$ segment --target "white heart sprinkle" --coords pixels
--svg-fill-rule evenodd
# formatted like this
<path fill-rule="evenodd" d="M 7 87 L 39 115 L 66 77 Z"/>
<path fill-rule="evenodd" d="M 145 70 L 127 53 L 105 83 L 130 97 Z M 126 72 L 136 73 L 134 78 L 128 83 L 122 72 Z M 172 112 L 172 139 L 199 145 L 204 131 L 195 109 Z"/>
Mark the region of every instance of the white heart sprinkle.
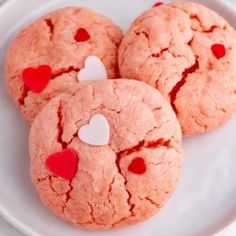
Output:
<path fill-rule="evenodd" d="M 77 79 L 80 81 L 99 80 L 107 80 L 108 78 L 107 72 L 105 67 L 103 63 L 98 57 L 94 56 L 89 56 L 85 61 L 85 67 L 79 71 L 77 75 Z"/>
<path fill-rule="evenodd" d="M 89 124 L 84 126 L 79 129 L 78 133 L 78 137 L 84 142 L 88 144 L 93 145 L 99 146 L 106 145 L 109 143 L 110 135 L 110 129 L 109 124 L 106 118 L 106 117 L 101 114 L 97 114 L 92 117 Z"/>

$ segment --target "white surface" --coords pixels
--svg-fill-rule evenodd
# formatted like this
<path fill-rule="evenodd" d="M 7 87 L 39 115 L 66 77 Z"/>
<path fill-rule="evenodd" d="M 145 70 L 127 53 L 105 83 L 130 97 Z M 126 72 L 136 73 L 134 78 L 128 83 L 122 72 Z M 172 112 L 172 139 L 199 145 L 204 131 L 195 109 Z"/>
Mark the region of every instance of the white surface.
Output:
<path fill-rule="evenodd" d="M 178 190 L 168 204 L 158 215 L 142 224 L 115 231 L 101 232 L 93 232 L 78 230 L 58 219 L 42 206 L 34 189 L 30 182 L 28 171 L 29 161 L 27 149 L 28 127 L 20 117 L 14 106 L 7 96 L 3 80 L 1 80 L 0 93 L 0 106 L 1 110 L 0 135 L 1 158 L 0 173 L 1 184 L 0 195 L 0 211 L 16 226 L 29 235 L 56 236 L 92 235 L 97 236 L 139 235 L 144 236 L 154 235 L 167 236 L 203 236 L 212 235 L 236 218 L 236 204 L 235 200 L 236 190 L 236 160 L 235 156 L 236 150 L 235 142 L 236 138 L 235 128 L 236 124 L 236 116 L 227 125 L 211 133 L 184 141 L 185 152 L 186 156 L 183 174 Z M 19 27 L 51 8 L 45 5 L 49 1 L 43 0 L 16 0 L 13 5 L 9 4 L 0 10 L 0 62 L 2 63 L 6 47 L 5 40 L 9 41 L 8 32 L 15 32 Z M 64 6 L 71 3 L 89 6 L 111 17 L 123 27 L 127 28 L 128 24 L 137 14 L 151 5 L 155 1 L 149 0 L 121 0 L 117 1 L 103 0 L 69 0 L 65 1 L 53 0 L 49 2 L 54 6 L 64 2 Z M 232 23 L 236 24 L 235 14 L 226 9 L 216 0 L 203 1 L 228 18 Z M 219 236 L 231 236 L 236 235 L 236 231 L 233 226 L 224 232 Z M 18 235 L 13 229 L 9 228 L 3 234 L 0 228 L 0 235 Z M 3 74 L 3 69 L 1 64 L 0 73 Z"/>
<path fill-rule="evenodd" d="M 87 81 L 91 80 L 91 77 L 94 80 L 104 80 L 108 79 L 107 71 L 106 70 L 105 66 L 101 60 L 101 59 L 95 56 L 89 56 L 85 61 L 85 67 L 78 72 L 78 76 L 77 77 L 79 81 Z"/>

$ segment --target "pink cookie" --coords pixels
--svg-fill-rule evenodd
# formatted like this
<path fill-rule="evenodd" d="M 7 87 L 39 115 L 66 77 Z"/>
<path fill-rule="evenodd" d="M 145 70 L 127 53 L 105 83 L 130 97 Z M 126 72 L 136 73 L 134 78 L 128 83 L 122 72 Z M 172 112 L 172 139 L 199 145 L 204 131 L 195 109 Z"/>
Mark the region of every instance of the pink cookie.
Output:
<path fill-rule="evenodd" d="M 88 9 L 73 7 L 58 10 L 47 15 L 38 20 L 20 32 L 20 33 L 13 42 L 7 54 L 6 61 L 6 74 L 9 93 L 21 111 L 27 121 L 32 122 L 34 118 L 41 109 L 45 103 L 55 96 L 66 91 L 71 87 L 73 87 L 78 83 L 77 74 L 84 66 L 86 58 L 90 56 L 96 56 L 102 60 L 106 67 L 109 78 L 115 78 L 119 77 L 118 65 L 117 58 L 118 48 L 123 35 L 121 31 L 112 21 L 105 17 Z"/>
<path fill-rule="evenodd" d="M 152 9 L 146 12 L 135 21 L 125 37 L 120 47 L 119 56 L 119 64 L 122 77 L 127 78 L 141 80 L 151 85 L 159 90 L 172 105 L 175 110 L 185 136 L 195 135 L 215 128 L 226 122 L 232 115 L 236 107 L 236 34 L 234 30 L 224 19 L 214 12 L 201 5 L 194 3 L 174 3 L 170 4 L 163 4 Z"/>
<path fill-rule="evenodd" d="M 125 226 L 145 220 L 159 211 L 170 197 L 175 189 L 179 178 L 182 164 L 181 130 L 175 115 L 171 107 L 165 100 L 158 91 L 142 82 L 121 79 L 86 83 L 80 83 L 77 93 L 69 95 L 61 95 L 51 100 L 42 110 L 33 122 L 30 135 L 31 173 L 33 182 L 37 189 L 44 204 L 60 217 L 80 227 L 91 229 L 105 229 Z"/>

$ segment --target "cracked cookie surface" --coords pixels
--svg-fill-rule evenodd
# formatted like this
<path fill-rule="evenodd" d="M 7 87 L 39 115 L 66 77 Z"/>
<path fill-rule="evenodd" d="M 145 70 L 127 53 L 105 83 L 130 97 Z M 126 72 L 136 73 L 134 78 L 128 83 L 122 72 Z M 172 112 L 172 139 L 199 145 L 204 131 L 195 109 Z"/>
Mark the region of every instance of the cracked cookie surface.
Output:
<path fill-rule="evenodd" d="M 158 212 L 165 204 L 175 190 L 180 175 L 182 164 L 182 138 L 180 126 L 171 107 L 160 93 L 150 86 L 142 82 L 122 79 L 105 81 L 81 83 L 77 86 L 77 92 L 72 91 L 68 94 L 61 95 L 53 99 L 46 105 L 35 119 L 32 125 L 30 135 L 31 175 L 34 183 L 44 204 L 60 217 L 82 228 L 95 229 L 105 229 L 125 226 L 143 221 Z M 49 155 L 59 152 L 67 148 L 75 150 L 79 158 L 78 170 L 74 178 L 70 181 L 55 176 L 45 167 L 45 162 Z M 89 122 L 93 115 L 102 114 L 108 121 L 110 128 L 110 140 L 107 146 L 92 146 L 81 141 L 78 137 L 78 130 Z M 146 171 L 142 174 L 136 174 L 129 171 L 129 164 L 137 157 L 142 158 L 146 164 Z"/>
<path fill-rule="evenodd" d="M 69 7 L 52 12 L 38 20 L 20 32 L 10 47 L 8 51 L 5 64 L 6 70 L 6 75 L 9 93 L 21 111 L 27 121 L 32 122 L 34 118 L 42 107 L 54 96 L 67 91 L 69 87 L 74 86 L 78 83 L 77 76 L 78 71 L 84 67 L 85 58 L 92 55 L 99 57 L 103 62 L 107 70 L 109 78 L 113 79 L 119 77 L 117 57 L 119 44 L 123 36 L 122 31 L 112 21 L 105 17 L 88 9 L 83 8 Z M 31 67 L 36 68 L 41 65 L 50 65 L 52 71 L 52 75 L 48 85 L 41 93 L 35 93 L 26 88 L 22 79 L 22 71 L 26 68 Z M 78 42 L 75 38 L 78 29 L 82 29 L 88 33 L 89 37 L 85 38 Z M 83 32 L 80 37 L 84 37 Z"/>
<path fill-rule="evenodd" d="M 129 78 L 143 81 L 158 89 L 172 105 L 176 113 L 182 128 L 183 134 L 187 136 L 195 135 L 216 128 L 227 121 L 232 115 L 236 108 L 236 35 L 235 31 L 221 16 L 199 4 L 193 3 L 172 3 L 170 4 L 164 4 L 147 11 L 134 22 L 121 44 L 119 52 L 119 61 L 120 71 L 123 78 Z M 218 58 L 213 53 L 212 46 L 217 44 L 222 44 L 226 50 L 225 54 L 222 58 Z"/>

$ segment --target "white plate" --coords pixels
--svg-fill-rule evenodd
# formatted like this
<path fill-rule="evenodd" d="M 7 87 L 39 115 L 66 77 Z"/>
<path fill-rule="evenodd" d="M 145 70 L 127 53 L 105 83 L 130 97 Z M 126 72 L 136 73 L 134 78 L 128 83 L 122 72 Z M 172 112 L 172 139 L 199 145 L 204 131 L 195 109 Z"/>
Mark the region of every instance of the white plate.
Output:
<path fill-rule="evenodd" d="M 23 0 L 11 0 L 0 9 L 0 73 L 1 77 L 0 94 L 0 106 L 1 110 L 0 123 L 0 148 L 1 152 L 0 159 L 0 178 L 1 182 L 0 195 L 0 212 L 12 223 L 27 235 L 34 236 L 75 236 L 79 235 L 88 236 L 128 236 L 132 235 L 151 236 L 157 235 L 164 236 L 180 236 L 211 235 L 224 227 L 236 217 L 236 203 L 235 199 L 236 193 L 236 147 L 235 143 L 236 137 L 236 117 L 223 127 L 213 132 L 198 137 L 185 140 L 184 145 L 186 157 L 183 174 L 177 191 L 164 209 L 157 215 L 144 223 L 122 229 L 103 232 L 93 231 L 94 232 L 77 229 L 57 218 L 42 205 L 30 181 L 29 172 L 29 159 L 27 147 L 29 127 L 23 120 L 7 95 L 3 75 L 3 59 L 10 39 L 24 25 L 28 23 L 33 19 L 54 8 L 64 5 L 80 5 L 92 8 L 110 17 L 121 26 L 126 29 L 132 20 L 142 11 L 148 8 L 153 4 L 154 0 L 121 0 L 117 1 L 105 0 L 67 0 L 62 1 L 58 0 Z M 203 2 L 223 15 L 236 27 L 236 18 L 234 13 L 220 0 L 209 1 Z"/>

